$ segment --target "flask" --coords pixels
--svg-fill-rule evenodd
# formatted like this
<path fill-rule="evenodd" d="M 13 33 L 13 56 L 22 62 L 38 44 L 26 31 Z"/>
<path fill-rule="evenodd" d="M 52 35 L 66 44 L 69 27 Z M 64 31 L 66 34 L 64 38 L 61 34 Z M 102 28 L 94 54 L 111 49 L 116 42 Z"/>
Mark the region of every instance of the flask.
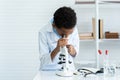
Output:
<path fill-rule="evenodd" d="M 115 76 L 116 68 L 114 64 L 112 62 L 110 65 L 109 59 L 108 50 L 105 51 L 104 66 L 104 76 L 107 77 L 114 77 Z"/>
<path fill-rule="evenodd" d="M 105 51 L 104 62 L 104 75 L 105 77 L 109 76 L 109 59 L 108 50 Z"/>

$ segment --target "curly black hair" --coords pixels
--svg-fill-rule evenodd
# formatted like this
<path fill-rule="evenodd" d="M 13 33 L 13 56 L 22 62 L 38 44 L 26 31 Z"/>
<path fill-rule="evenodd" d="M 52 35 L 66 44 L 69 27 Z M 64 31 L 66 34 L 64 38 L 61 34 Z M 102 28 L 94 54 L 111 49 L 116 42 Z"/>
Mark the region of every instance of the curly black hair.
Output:
<path fill-rule="evenodd" d="M 54 24 L 55 24 L 57 28 L 62 28 L 62 27 L 66 29 L 70 29 L 74 28 L 75 24 L 76 26 L 76 21 L 77 17 L 76 19 L 76 14 L 73 9 L 69 8 L 71 7 L 64 7 L 66 6 L 62 7 L 56 10 L 56 12 L 54 14 Z"/>

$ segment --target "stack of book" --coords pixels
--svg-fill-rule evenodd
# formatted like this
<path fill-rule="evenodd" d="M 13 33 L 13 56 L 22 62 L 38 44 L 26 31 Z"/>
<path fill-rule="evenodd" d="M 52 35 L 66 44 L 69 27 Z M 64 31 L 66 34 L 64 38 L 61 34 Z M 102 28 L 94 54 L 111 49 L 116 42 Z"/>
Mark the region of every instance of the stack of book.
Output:
<path fill-rule="evenodd" d="M 86 33 L 83 33 L 79 34 L 81 40 L 94 39 L 92 31 L 91 33 L 89 32 Z"/>
<path fill-rule="evenodd" d="M 108 39 L 118 39 L 119 37 L 119 33 L 117 32 L 111 32 L 107 31 L 109 32 L 105 32 L 105 38 Z"/>

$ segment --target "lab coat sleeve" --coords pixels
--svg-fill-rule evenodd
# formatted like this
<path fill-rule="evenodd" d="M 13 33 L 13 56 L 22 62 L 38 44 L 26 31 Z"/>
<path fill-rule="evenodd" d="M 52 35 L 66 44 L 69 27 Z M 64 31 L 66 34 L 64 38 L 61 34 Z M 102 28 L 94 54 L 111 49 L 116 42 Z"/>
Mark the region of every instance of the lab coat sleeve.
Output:
<path fill-rule="evenodd" d="M 40 60 L 40 69 L 41 69 L 47 64 L 53 63 L 52 62 L 50 54 L 49 47 L 47 40 L 46 34 L 43 32 L 39 32 L 39 52 L 40 56 L 39 54 Z"/>
<path fill-rule="evenodd" d="M 73 40 L 74 44 L 73 45 L 76 51 L 76 57 L 79 53 L 79 39 L 78 30 L 75 26 L 74 35 L 74 39 Z"/>

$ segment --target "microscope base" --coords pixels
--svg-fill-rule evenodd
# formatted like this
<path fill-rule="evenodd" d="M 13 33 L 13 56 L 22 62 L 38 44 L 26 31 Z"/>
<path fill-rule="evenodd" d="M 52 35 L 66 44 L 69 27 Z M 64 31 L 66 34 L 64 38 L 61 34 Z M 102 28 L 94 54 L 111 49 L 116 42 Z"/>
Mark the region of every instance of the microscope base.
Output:
<path fill-rule="evenodd" d="M 56 74 L 56 75 L 64 77 L 72 77 L 73 76 L 73 72 L 71 71 L 58 71 Z"/>

